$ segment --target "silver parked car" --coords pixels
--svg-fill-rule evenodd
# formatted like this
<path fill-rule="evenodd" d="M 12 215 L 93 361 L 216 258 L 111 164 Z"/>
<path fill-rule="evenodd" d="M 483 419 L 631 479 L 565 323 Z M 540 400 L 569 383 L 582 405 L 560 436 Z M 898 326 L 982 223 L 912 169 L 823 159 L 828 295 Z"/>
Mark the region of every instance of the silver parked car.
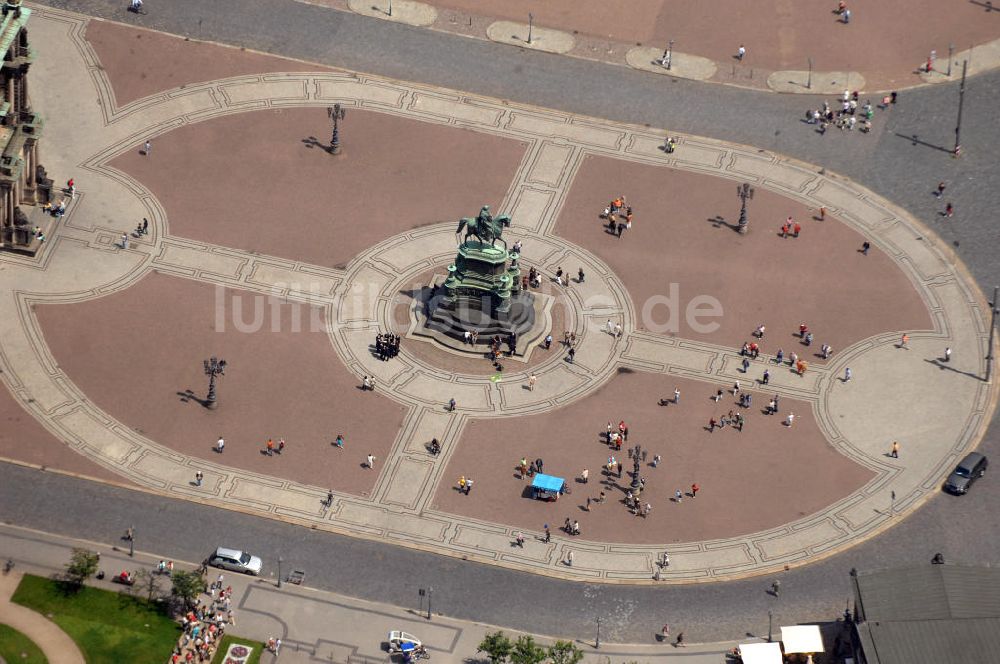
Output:
<path fill-rule="evenodd" d="M 260 558 L 245 552 L 229 548 L 218 547 L 209 559 L 209 565 L 220 568 L 256 576 L 260 575 L 262 567 L 262 562 Z"/>

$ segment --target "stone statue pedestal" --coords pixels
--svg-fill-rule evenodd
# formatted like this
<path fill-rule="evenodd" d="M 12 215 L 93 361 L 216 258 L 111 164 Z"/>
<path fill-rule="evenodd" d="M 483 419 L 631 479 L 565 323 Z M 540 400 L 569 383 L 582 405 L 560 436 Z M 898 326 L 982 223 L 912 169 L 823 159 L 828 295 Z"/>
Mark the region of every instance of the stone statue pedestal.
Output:
<path fill-rule="evenodd" d="M 412 311 L 410 336 L 430 338 L 455 351 L 480 354 L 486 350 L 495 336 L 499 336 L 506 350 L 511 335 L 516 335 L 514 358 L 526 358 L 537 339 L 551 331 L 551 298 L 522 290 L 522 279 L 519 263 L 520 253 L 509 251 L 501 237 L 502 229 L 511 224 L 506 214 L 495 218 L 489 214 L 489 207 L 484 205 L 478 217 L 461 219 L 457 233 L 469 228 L 464 241 L 459 245 L 454 263 L 448 266 L 446 277 L 434 277 L 430 287 L 419 294 L 420 304 Z M 466 343 L 465 334 L 474 331 L 478 336 L 477 343 Z"/>
<path fill-rule="evenodd" d="M 417 295 L 418 302 L 410 311 L 411 324 L 406 337 L 432 342 L 453 352 L 480 356 L 487 351 L 494 335 L 499 334 L 503 340 L 506 353 L 506 340 L 512 331 L 517 332 L 517 348 L 512 360 L 526 362 L 533 350 L 544 336 L 552 331 L 551 311 L 554 300 L 552 296 L 541 293 L 520 293 L 516 296 L 512 296 L 509 317 L 505 320 L 498 320 L 491 317 L 480 308 L 459 308 L 453 311 L 434 305 L 443 298 L 444 286 L 447 276 L 435 275 L 430 285 Z M 479 332 L 478 344 L 465 343 L 465 330 Z"/>

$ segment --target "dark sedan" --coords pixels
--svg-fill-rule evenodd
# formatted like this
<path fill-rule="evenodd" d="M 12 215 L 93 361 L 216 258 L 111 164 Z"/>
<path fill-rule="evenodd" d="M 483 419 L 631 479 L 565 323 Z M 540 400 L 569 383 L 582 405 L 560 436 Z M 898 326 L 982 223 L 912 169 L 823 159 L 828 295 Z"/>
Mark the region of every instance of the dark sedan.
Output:
<path fill-rule="evenodd" d="M 949 492 L 960 495 L 965 494 L 976 480 L 985 474 L 988 464 L 987 458 L 980 453 L 974 452 L 968 454 L 958 465 L 948 478 L 944 487 Z"/>

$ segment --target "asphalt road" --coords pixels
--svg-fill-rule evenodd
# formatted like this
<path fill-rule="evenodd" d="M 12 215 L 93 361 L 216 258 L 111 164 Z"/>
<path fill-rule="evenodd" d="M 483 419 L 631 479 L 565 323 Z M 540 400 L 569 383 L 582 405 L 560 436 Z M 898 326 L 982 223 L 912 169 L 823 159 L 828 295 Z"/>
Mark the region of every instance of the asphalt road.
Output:
<path fill-rule="evenodd" d="M 946 238 L 987 290 L 1000 279 L 996 269 L 997 225 L 991 215 L 996 199 L 1000 137 L 992 113 L 1000 104 L 1000 72 L 969 79 L 962 132 L 963 156 L 955 160 L 945 151 L 953 144 L 958 90 L 956 84 L 903 92 L 896 108 L 877 116 L 873 134 L 831 132 L 821 137 L 798 119 L 819 101 L 670 79 L 603 64 L 543 54 L 416 29 L 285 0 L 146 1 L 148 15 L 125 14 L 126 0 L 80 0 L 42 3 L 153 28 L 356 70 L 463 90 L 583 114 L 731 140 L 790 155 L 850 177 L 908 209 Z M 783 574 L 780 599 L 765 594 L 770 578 L 680 587 L 638 588 L 569 583 L 313 531 L 281 523 L 0 464 L 0 518 L 7 522 L 107 542 L 115 541 L 130 522 L 136 524 L 138 548 L 164 556 L 198 561 L 219 543 L 252 549 L 273 565 L 279 555 L 308 573 L 308 584 L 358 597 L 406 605 L 415 604 L 417 587 L 433 586 L 436 609 L 451 616 L 555 635 L 592 639 L 595 617 L 602 616 L 602 634 L 610 641 L 649 641 L 665 620 L 685 630 L 689 641 L 706 641 L 767 632 L 767 610 L 774 610 L 775 624 L 832 619 L 841 613 L 849 593 L 848 569 L 925 563 L 939 550 L 949 562 L 996 564 L 995 542 L 1000 540 L 1000 519 L 993 508 L 1000 497 L 1000 483 L 988 478 L 965 498 L 939 496 L 888 532 L 833 558 Z M 938 214 L 944 205 L 929 194 L 940 179 L 950 182 L 947 199 L 956 204 L 956 216 L 946 222 Z M 1000 441 L 995 417 L 982 449 L 997 459 Z"/>

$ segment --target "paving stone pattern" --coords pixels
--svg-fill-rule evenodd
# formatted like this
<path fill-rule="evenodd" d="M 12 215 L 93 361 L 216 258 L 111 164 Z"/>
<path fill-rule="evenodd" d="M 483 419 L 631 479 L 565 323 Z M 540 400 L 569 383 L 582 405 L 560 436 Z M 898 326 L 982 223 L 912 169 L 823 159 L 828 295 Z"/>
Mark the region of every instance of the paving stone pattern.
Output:
<path fill-rule="evenodd" d="M 289 301 L 326 307 L 332 314 L 331 342 L 354 374 L 374 374 L 407 409 L 407 417 L 368 499 L 338 492 L 330 510 L 320 506 L 325 487 L 270 481 L 221 464 L 206 465 L 206 502 L 325 528 L 542 573 L 604 581 L 649 581 L 661 547 L 628 545 L 628 566 L 619 565 L 623 544 L 557 539 L 536 559 L 506 557 L 513 528 L 437 512 L 429 505 L 450 453 L 432 459 L 421 446 L 431 436 L 455 441 L 469 419 L 543 412 L 595 392 L 624 365 L 718 384 L 739 378 L 734 349 L 697 340 L 655 337 L 637 331 L 635 308 L 618 276 L 589 250 L 551 234 L 570 186 L 572 161 L 589 154 L 648 162 L 754 184 L 814 207 L 823 206 L 891 257 L 917 290 L 931 315 L 931 328 L 913 334 L 909 353 L 896 348 L 900 330 L 886 330 L 858 341 L 801 381 L 774 385 L 778 393 L 810 402 L 828 443 L 876 473 L 871 482 L 827 508 L 768 532 L 683 544 L 684 568 L 670 575 L 674 582 L 728 578 L 809 562 L 873 535 L 891 523 L 890 491 L 897 511 L 913 510 L 936 489 L 938 481 L 959 455 L 977 442 L 993 408 L 993 390 L 981 380 L 988 327 L 977 291 L 952 254 L 898 207 L 857 185 L 782 156 L 694 136 L 681 136 L 678 151 L 668 156 L 658 149 L 664 133 L 354 74 L 286 73 L 218 80 L 157 94 L 123 109 L 116 107 L 106 75 L 83 39 L 85 20 L 54 10 L 43 10 L 34 28 L 39 51 L 35 104 L 47 117 L 50 173 L 80 173 L 80 196 L 38 260 L 3 256 L 3 267 L 15 288 L 0 295 L 3 381 L 23 407 L 82 455 L 137 482 L 188 496 L 192 459 L 134 431 L 99 408 L 77 388 L 46 347 L 33 306 L 101 297 L 130 287 L 153 269 L 198 282 L 284 296 Z M 513 234 L 542 248 L 548 270 L 561 262 L 588 266 L 587 293 L 577 293 L 578 364 L 571 366 L 554 358 L 536 369 L 547 392 L 525 400 L 517 373 L 498 384 L 480 377 L 438 371 L 405 354 L 394 363 L 378 363 L 366 349 L 374 332 L 385 325 L 397 285 L 454 250 L 452 224 L 413 229 L 374 245 L 339 270 L 172 236 L 167 211 L 143 183 L 108 165 L 115 157 L 188 124 L 261 108 L 324 107 L 335 101 L 378 112 L 461 127 L 527 143 L 527 151 L 500 206 L 519 220 Z M 626 339 L 614 344 L 584 323 L 611 317 L 623 323 Z M 151 234 L 122 251 L 114 243 L 143 216 L 151 220 Z M 97 98 L 98 104 L 78 103 L 73 114 L 57 113 L 69 94 Z M 907 452 L 899 460 L 886 458 L 888 440 L 905 439 Z M 456 396 L 461 405 L 454 414 L 442 411 L 444 395 Z M 956 352 L 948 365 L 936 359 L 946 345 Z M 855 371 L 850 384 L 838 380 L 847 365 Z M 911 403 L 933 401 L 938 408 L 913 410 Z M 562 564 L 569 552 L 576 554 L 573 567 Z"/>

